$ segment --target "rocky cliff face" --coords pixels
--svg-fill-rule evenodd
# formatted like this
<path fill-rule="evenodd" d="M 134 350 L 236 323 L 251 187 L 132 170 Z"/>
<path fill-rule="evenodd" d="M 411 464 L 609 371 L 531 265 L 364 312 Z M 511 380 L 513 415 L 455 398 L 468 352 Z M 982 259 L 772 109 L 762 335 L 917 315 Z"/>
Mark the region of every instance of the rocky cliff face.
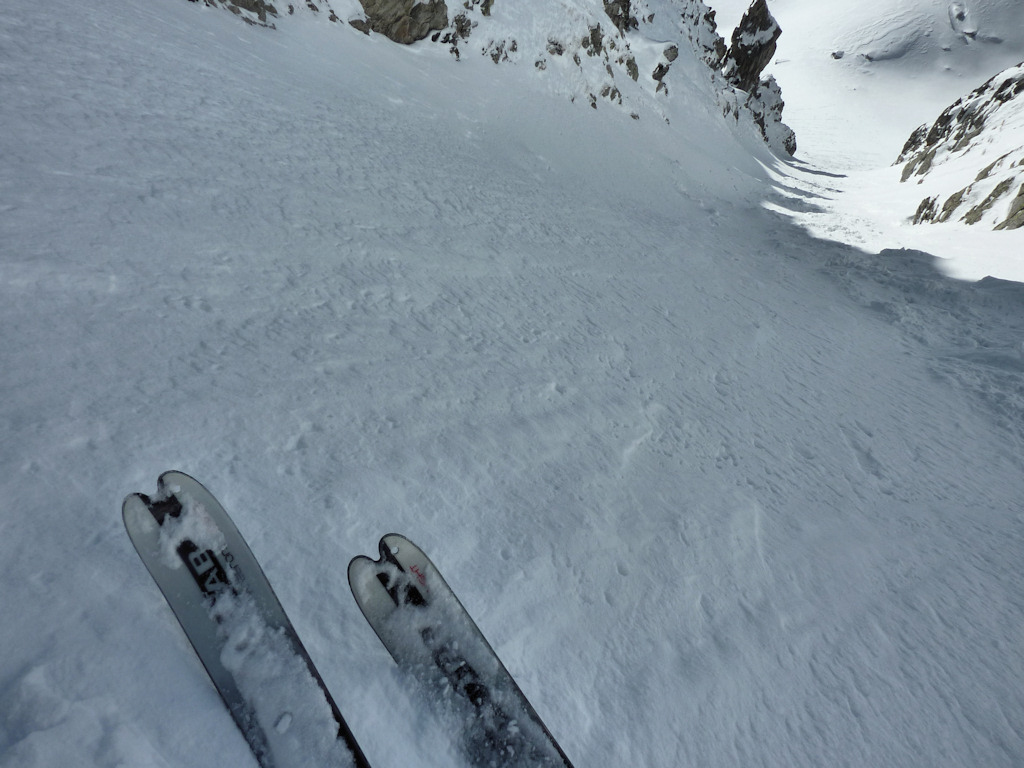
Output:
<path fill-rule="evenodd" d="M 982 223 L 997 229 L 1015 229 L 1024 226 L 1024 67 L 1024 62 L 997 75 L 946 109 L 931 126 L 921 125 L 908 139 L 897 161 L 904 164 L 901 182 L 920 184 L 928 190 L 913 218 L 914 223 L 938 223 L 955 220 L 970 224 Z"/>
<path fill-rule="evenodd" d="M 398 43 L 409 44 L 422 40 L 432 33 L 448 26 L 448 10 L 444 0 L 429 0 L 425 3 L 414 0 L 360 0 L 365 14 L 365 19 L 356 19 L 349 22 L 355 27 L 367 33 L 371 31 L 381 34 Z"/>
<path fill-rule="evenodd" d="M 221 7 L 235 14 L 247 23 L 265 26 L 273 27 L 272 19 L 278 17 L 278 10 L 274 5 L 263 0 L 202 0 L 207 7 Z M 190 2 L 199 2 L 199 0 L 190 0 Z"/>
<path fill-rule="evenodd" d="M 769 10 L 766 0 L 755 0 L 746 12 L 731 37 L 731 43 L 722 60 L 722 75 L 736 90 L 745 94 L 745 98 L 737 100 L 737 104 L 750 113 L 766 142 L 774 148 L 780 148 L 790 155 L 796 152 L 796 138 L 794 133 L 781 119 L 784 104 L 780 87 L 772 75 L 762 80 L 761 75 L 776 53 L 776 42 L 783 32 Z"/>
<path fill-rule="evenodd" d="M 769 11 L 766 0 L 755 0 L 743 16 L 738 26 L 733 32 L 730 45 L 724 58 L 723 74 L 739 89 L 750 92 L 757 88 L 760 83 L 760 75 L 771 60 L 776 50 L 776 42 L 783 32 Z"/>
<path fill-rule="evenodd" d="M 279 20 L 300 11 L 326 15 L 331 21 L 344 22 L 367 34 L 381 34 L 398 43 L 409 44 L 424 40 L 446 46 L 456 59 L 473 52 L 489 57 L 496 63 L 523 63 L 542 71 L 558 67 L 566 81 L 571 96 L 595 108 L 604 103 L 620 107 L 639 120 L 649 103 L 646 97 L 669 98 L 680 49 L 691 49 L 702 63 L 725 116 L 752 125 L 775 151 L 793 155 L 796 147 L 794 133 L 781 122 L 782 92 L 772 77 L 761 79 L 761 73 L 772 57 L 781 30 L 769 12 L 766 0 L 755 0 L 731 36 L 731 46 L 718 34 L 714 11 L 700 0 L 565 0 L 557 13 L 545 13 L 558 22 L 543 30 L 525 0 L 460 0 L 449 5 L 443 0 L 357 0 L 308 0 L 278 8 L 262 0 L 203 0 L 208 5 L 223 6 L 250 22 L 273 26 Z"/>

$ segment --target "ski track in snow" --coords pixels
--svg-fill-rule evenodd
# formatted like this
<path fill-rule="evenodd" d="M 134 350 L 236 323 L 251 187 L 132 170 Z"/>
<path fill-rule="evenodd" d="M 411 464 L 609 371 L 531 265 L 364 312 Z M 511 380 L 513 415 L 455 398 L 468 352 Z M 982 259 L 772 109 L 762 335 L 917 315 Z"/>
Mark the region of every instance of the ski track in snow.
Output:
<path fill-rule="evenodd" d="M 248 540 L 373 765 L 462 766 L 450 733 L 392 666 L 347 593 L 345 564 L 390 529 L 408 533 L 434 559 L 576 765 L 1013 766 L 1024 760 L 1022 498 L 1024 288 L 995 280 L 971 285 L 946 279 L 923 253 L 871 255 L 815 238 L 760 204 L 770 179 L 706 109 L 679 102 L 670 126 L 572 105 L 516 72 L 418 47 L 409 51 L 309 20 L 271 33 L 186 2 L 144 6 L 119 0 L 110 7 L 18 5 L 0 19 L 0 371 L 0 499 L 0 607 L 0 766 L 208 766 L 253 764 L 245 744 L 131 548 L 116 511 L 126 492 L 152 490 L 158 472 L 173 466 L 194 474 L 220 498 Z"/>

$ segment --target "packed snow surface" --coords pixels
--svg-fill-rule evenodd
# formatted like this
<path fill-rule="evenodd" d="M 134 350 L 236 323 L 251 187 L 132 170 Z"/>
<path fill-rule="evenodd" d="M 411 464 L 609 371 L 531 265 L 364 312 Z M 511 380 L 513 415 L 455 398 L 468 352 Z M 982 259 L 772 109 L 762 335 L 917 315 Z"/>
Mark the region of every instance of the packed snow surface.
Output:
<path fill-rule="evenodd" d="M 173 466 L 194 475 L 222 500 L 261 563 L 360 743 L 375 766 L 464 767 L 456 736 L 367 627 L 345 584 L 346 563 L 391 530 L 404 532 L 430 554 L 576 766 L 1017 766 L 1024 762 L 1024 511 L 1024 287 L 999 280 L 954 282 L 924 252 L 878 249 L 872 254 L 808 232 L 791 213 L 824 205 L 791 174 L 830 180 L 828 166 L 781 167 L 720 116 L 709 89 L 679 78 L 661 120 L 570 102 L 531 66 L 497 67 L 482 55 L 453 60 L 441 46 L 401 47 L 306 14 L 269 31 L 196 3 L 17 2 L 0 17 L 0 583 L 0 767 L 205 768 L 256 764 L 123 530 L 118 510 L 125 493 L 154 490 L 157 474 Z"/>

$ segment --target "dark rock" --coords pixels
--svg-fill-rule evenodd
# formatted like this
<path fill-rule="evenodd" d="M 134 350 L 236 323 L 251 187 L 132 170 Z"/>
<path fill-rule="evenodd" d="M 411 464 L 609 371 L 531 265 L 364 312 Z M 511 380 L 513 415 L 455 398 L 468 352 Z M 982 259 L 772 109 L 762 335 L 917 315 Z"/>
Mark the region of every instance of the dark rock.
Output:
<path fill-rule="evenodd" d="M 581 43 L 588 56 L 597 56 L 603 53 L 604 49 L 603 41 L 604 37 L 600 23 L 589 28 L 588 35 L 582 39 Z"/>
<path fill-rule="evenodd" d="M 980 221 L 985 212 L 989 210 L 994 203 L 998 199 L 1008 192 L 1013 183 L 1013 179 L 1008 178 L 1001 181 L 983 201 L 969 210 L 965 215 L 963 219 L 967 224 L 974 224 Z"/>
<path fill-rule="evenodd" d="M 705 5 L 701 0 L 691 0 L 682 13 L 682 17 L 687 34 L 694 50 L 703 61 L 712 69 L 717 71 L 721 68 L 727 52 L 727 46 L 724 40 L 717 32 L 716 14 L 714 10 Z"/>
<path fill-rule="evenodd" d="M 937 212 L 936 207 L 938 196 L 923 199 L 918 208 L 913 218 L 913 224 L 919 224 L 925 222 L 934 220 Z"/>
<path fill-rule="evenodd" d="M 929 131 L 929 126 L 925 124 L 915 129 L 910 136 L 904 146 L 896 162 L 899 163 L 903 162 L 912 154 L 916 152 L 923 146 Z"/>
<path fill-rule="evenodd" d="M 782 123 L 781 116 L 784 104 L 779 86 L 772 76 L 762 79 L 761 74 L 775 54 L 777 40 L 783 31 L 769 12 L 766 0 L 754 0 L 733 32 L 730 45 L 723 58 L 721 72 L 731 86 L 747 95 L 742 105 L 750 112 L 764 139 L 771 147 L 782 150 L 791 155 L 796 152 L 796 140 L 794 132 Z"/>
<path fill-rule="evenodd" d="M 606 14 L 612 21 L 614 25 L 620 32 L 624 34 L 630 30 L 639 28 L 637 18 L 631 14 L 631 0 L 603 0 L 604 9 Z"/>
<path fill-rule="evenodd" d="M 983 181 L 984 179 L 988 178 L 997 164 L 998 164 L 1008 156 L 1004 154 L 1004 155 L 997 159 L 981 170 L 975 178 L 975 182 Z"/>
<path fill-rule="evenodd" d="M 776 52 L 776 43 L 782 31 L 775 19 L 769 12 L 766 0 L 755 0 L 743 16 L 739 24 L 732 34 L 731 44 L 726 54 L 723 72 L 729 81 L 739 89 L 745 91 L 752 91 L 760 81 L 761 74 Z"/>
<path fill-rule="evenodd" d="M 461 59 L 460 43 L 469 39 L 472 30 L 476 23 L 470 20 L 466 13 L 459 13 L 453 19 L 450 27 L 444 33 L 436 32 L 430 37 L 432 41 L 448 45 L 450 52 L 457 61 Z"/>
<path fill-rule="evenodd" d="M 781 149 L 791 156 L 795 155 L 797 147 L 795 132 L 782 122 L 782 114 L 785 104 L 782 98 L 781 89 L 773 76 L 769 75 L 766 79 L 761 80 L 745 100 L 744 105 L 749 111 L 767 144 L 776 150 Z"/>
<path fill-rule="evenodd" d="M 671 65 L 678 57 L 678 47 L 674 45 L 670 45 L 664 50 L 663 55 L 664 60 L 657 64 L 651 76 L 659 85 L 657 90 L 667 92 L 667 86 L 662 82 L 669 72 Z"/>
<path fill-rule="evenodd" d="M 949 220 L 971 190 L 970 186 L 956 192 L 947 199 L 944 204 L 941 212 L 935 220 L 940 223 Z"/>
<path fill-rule="evenodd" d="M 980 170 L 975 170 L 972 184 L 948 197 L 940 212 L 930 220 L 915 216 L 914 222 L 925 221 L 946 222 L 958 214 L 958 209 L 967 201 L 972 190 L 983 184 L 991 185 L 986 196 L 962 215 L 961 220 L 971 225 L 992 217 L 991 210 L 997 201 L 1005 197 L 1020 180 L 1013 170 L 1024 147 L 1015 149 L 993 160 L 984 150 L 988 145 L 987 132 L 1001 129 L 1011 115 L 1024 108 L 1024 64 L 1003 71 L 952 104 L 939 115 L 933 124 L 920 126 L 909 137 L 896 162 L 904 164 L 900 181 L 908 181 L 911 176 L 924 176 L 939 164 L 956 163 L 962 166 L 978 155 Z M 1020 208 L 1024 203 L 1017 195 L 1011 203 L 1011 213 L 996 227 L 1005 229 L 1019 227 Z M 973 194 L 976 200 L 980 195 L 980 189 Z"/>
<path fill-rule="evenodd" d="M 904 146 L 896 163 L 903 162 L 917 153 L 945 144 L 953 152 L 963 150 L 983 131 L 992 112 L 1024 91 L 1024 74 L 1018 71 L 1008 76 L 1001 73 L 973 91 L 969 96 L 959 99 L 941 113 L 930 127 L 922 126 L 915 130 Z"/>
<path fill-rule="evenodd" d="M 463 4 L 467 11 L 475 7 L 479 7 L 482 15 L 485 16 L 490 16 L 490 12 L 493 5 L 494 0 L 465 0 Z"/>
<path fill-rule="evenodd" d="M 633 81 L 638 81 L 639 75 L 639 69 L 635 59 L 633 56 L 629 56 L 624 63 L 627 73 Z"/>
<path fill-rule="evenodd" d="M 622 99 L 620 91 L 612 85 L 606 84 L 601 87 L 600 95 L 604 98 L 606 98 L 621 105 L 622 103 Z"/>
<path fill-rule="evenodd" d="M 274 6 L 264 0 L 205 0 L 206 5 L 212 7 L 220 6 L 240 17 L 247 22 L 264 26 L 274 26 L 268 23 L 268 16 L 277 18 L 278 14 Z M 256 17 L 259 21 L 254 21 L 252 17 L 242 13 L 244 11 Z"/>
<path fill-rule="evenodd" d="M 996 230 L 1003 230 L 1018 229 L 1024 226 L 1024 184 L 1022 184 L 1016 196 L 1012 202 L 1009 213 L 1006 219 L 995 227 Z"/>
<path fill-rule="evenodd" d="M 415 0 L 359 0 L 366 16 L 366 26 L 371 30 L 402 44 L 409 44 L 428 37 L 432 32 L 443 29 L 448 25 L 447 8 L 444 0 L 428 0 L 422 3 Z"/>
<path fill-rule="evenodd" d="M 277 14 L 273 7 L 262 0 L 231 0 L 230 4 L 256 14 L 261 22 L 266 22 L 269 10 L 275 17 Z"/>
<path fill-rule="evenodd" d="M 508 62 L 510 59 L 509 54 L 515 54 L 518 50 L 518 43 L 514 40 L 496 42 L 492 40 L 489 45 L 484 49 L 484 53 L 490 57 L 494 63 Z"/>

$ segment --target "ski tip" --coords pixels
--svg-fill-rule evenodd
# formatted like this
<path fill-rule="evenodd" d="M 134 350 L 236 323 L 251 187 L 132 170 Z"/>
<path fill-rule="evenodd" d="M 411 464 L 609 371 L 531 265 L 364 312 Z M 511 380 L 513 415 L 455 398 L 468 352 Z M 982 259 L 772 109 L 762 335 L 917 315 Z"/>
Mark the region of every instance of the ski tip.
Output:
<path fill-rule="evenodd" d="M 157 483 L 157 494 L 153 496 L 140 492 L 131 493 L 126 496 L 122 504 L 122 511 L 140 501 L 148 507 L 154 503 L 166 497 L 170 488 L 172 487 L 175 476 L 182 477 L 186 477 L 196 482 L 194 479 L 184 473 L 177 470 L 169 470 L 163 472 L 158 476 Z"/>
<path fill-rule="evenodd" d="M 184 472 L 177 470 L 167 470 L 160 474 L 157 481 L 158 492 L 160 496 L 165 496 L 170 494 L 174 490 L 176 485 L 180 485 L 181 478 L 201 486 L 203 485 L 192 476 Z"/>
<path fill-rule="evenodd" d="M 150 501 L 150 497 L 143 493 L 139 492 L 135 492 L 126 495 L 122 503 L 122 510 L 124 510 L 130 506 L 140 502 L 147 505 Z"/>
<path fill-rule="evenodd" d="M 389 560 L 393 561 L 395 557 L 404 548 L 411 548 L 416 551 L 420 551 L 418 547 L 404 535 L 396 533 L 388 533 L 381 537 L 378 545 L 381 561 Z"/>
<path fill-rule="evenodd" d="M 142 493 L 131 493 L 124 498 L 121 509 L 122 513 L 122 520 L 126 528 L 130 531 L 138 524 L 138 514 L 140 510 L 148 510 L 150 502 L 150 498 L 146 495 Z"/>
<path fill-rule="evenodd" d="M 197 484 L 199 483 L 185 473 L 175 470 L 169 470 L 160 474 L 157 480 L 157 493 L 153 496 L 141 492 L 129 493 L 122 502 L 122 520 L 129 532 L 146 529 L 154 523 L 161 526 L 167 513 L 177 517 L 175 506 L 180 511 L 180 504 L 167 502 L 173 498 L 173 493 L 180 478 L 185 478 Z"/>
<path fill-rule="evenodd" d="M 378 562 L 367 556 L 363 555 L 358 555 L 350 560 L 347 571 L 347 575 L 350 586 L 358 583 L 361 576 L 374 566 Z"/>
<path fill-rule="evenodd" d="M 389 561 L 394 562 L 394 557 L 403 546 L 416 546 L 401 534 L 389 533 L 381 537 L 378 543 L 379 558 L 375 559 L 366 555 L 358 555 L 352 558 L 348 567 L 348 575 L 350 584 L 352 584 L 354 576 L 380 565 Z"/>

